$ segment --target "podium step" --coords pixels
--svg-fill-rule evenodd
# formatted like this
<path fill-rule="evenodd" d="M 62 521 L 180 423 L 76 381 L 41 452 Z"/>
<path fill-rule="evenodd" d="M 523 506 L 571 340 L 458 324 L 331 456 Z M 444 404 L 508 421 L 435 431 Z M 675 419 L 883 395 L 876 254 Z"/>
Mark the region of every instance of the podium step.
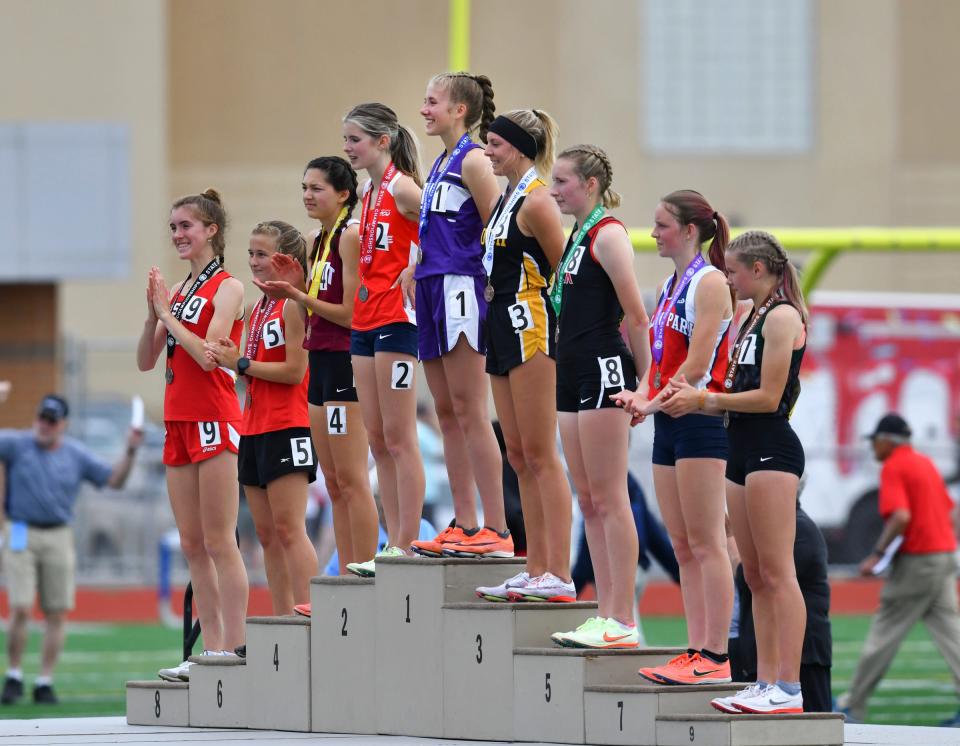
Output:
<path fill-rule="evenodd" d="M 247 715 L 246 727 L 271 730 L 309 731 L 311 726 L 311 619 L 296 615 L 250 618 L 246 621 L 246 642 L 247 646 L 246 671 L 247 696 L 250 705 Z"/>
<path fill-rule="evenodd" d="M 757 746 L 841 746 L 844 742 L 844 717 L 838 713 L 812 713 L 781 715 L 760 715 L 752 714 L 732 715 L 719 713 L 711 715 L 659 715 L 656 720 L 656 743 L 660 746 Z"/>
<path fill-rule="evenodd" d="M 520 647 L 514 650 L 514 739 L 520 741 L 545 741 L 567 743 L 585 743 L 584 706 L 584 689 L 588 686 L 623 684 L 634 684 L 638 678 L 637 670 L 642 667 L 660 665 L 681 652 L 680 648 L 643 648 L 635 650 L 592 650 Z"/>
<path fill-rule="evenodd" d="M 442 608 L 444 636 L 443 655 L 443 695 L 444 737 L 501 741 L 513 741 L 514 681 L 513 650 L 518 647 L 550 644 L 549 634 L 559 630 L 573 629 L 596 612 L 596 602 L 581 602 L 569 604 L 543 603 L 494 603 L 482 601 L 446 603 Z M 483 707 L 477 707 L 478 697 L 482 697 Z"/>
<path fill-rule="evenodd" d="M 316 577 L 311 580 L 311 695 L 312 731 L 319 732 L 377 734 L 375 688 L 377 673 L 376 646 L 376 601 L 374 579 L 351 576 Z"/>
<path fill-rule="evenodd" d="M 636 746 L 656 746 L 656 717 L 662 714 L 712 714 L 716 712 L 709 703 L 712 698 L 728 696 L 742 689 L 746 684 L 729 684 L 689 686 L 665 686 L 646 684 L 586 686 L 584 692 L 585 740 L 591 744 L 612 744 Z"/>
<path fill-rule="evenodd" d="M 196 665 L 190 667 L 189 702 L 189 726 L 246 728 L 249 715 L 248 699 L 246 688 L 246 661 L 236 656 L 191 656 L 188 660 Z"/>
<path fill-rule="evenodd" d="M 127 724 L 134 725 L 189 726 L 189 714 L 188 684 L 184 682 L 169 682 L 157 679 L 148 681 L 129 681 L 126 685 L 126 702 Z"/>
<path fill-rule="evenodd" d="M 377 668 L 376 685 L 377 733 L 441 738 L 444 734 L 443 697 L 443 617 L 440 609 L 444 603 L 476 600 L 475 587 L 479 585 L 495 585 L 521 571 L 524 565 L 523 559 L 503 559 L 409 558 L 378 558 L 375 588 Z"/>

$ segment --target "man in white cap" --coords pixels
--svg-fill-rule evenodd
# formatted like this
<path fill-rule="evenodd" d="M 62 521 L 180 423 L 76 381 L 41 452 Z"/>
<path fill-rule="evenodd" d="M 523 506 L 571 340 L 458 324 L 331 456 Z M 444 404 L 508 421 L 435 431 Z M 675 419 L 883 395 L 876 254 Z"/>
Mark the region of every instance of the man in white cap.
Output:
<path fill-rule="evenodd" d="M 910 427 L 900 415 L 893 413 L 884 416 L 869 436 L 876 459 L 882 463 L 879 493 L 879 511 L 885 522 L 874 551 L 860 565 L 861 574 L 870 575 L 889 552 L 896 551 L 880 596 L 880 607 L 874 617 L 848 692 L 837 700 L 849 722 L 863 721 L 868 699 L 888 669 L 904 639 L 917 622 L 922 621 L 927 627 L 935 644 L 953 673 L 955 686 L 960 686 L 960 609 L 958 605 L 955 551 L 957 545 L 953 519 L 954 507 L 943 480 L 932 460 L 912 449 Z M 960 725 L 956 718 L 943 724 Z M 891 545 L 901 541 L 899 549 Z"/>
<path fill-rule="evenodd" d="M 7 471 L 5 508 L 6 524 L 2 535 L 3 555 L 11 617 L 7 637 L 8 668 L 0 700 L 1 704 L 13 704 L 23 696 L 22 656 L 26 645 L 29 616 L 38 591 L 45 624 L 40 675 L 34 681 L 33 698 L 36 703 L 55 704 L 57 700 L 53 687 L 53 669 L 64 645 L 65 616 L 74 606 L 74 579 L 75 559 L 72 528 L 73 508 L 83 480 L 100 487 L 121 488 L 129 475 L 136 451 L 143 439 L 142 431 L 130 430 L 124 454 L 112 467 L 74 439 L 65 436 L 69 406 L 64 398 L 51 394 L 42 398 L 32 430 L 0 430 L 0 461 Z"/>

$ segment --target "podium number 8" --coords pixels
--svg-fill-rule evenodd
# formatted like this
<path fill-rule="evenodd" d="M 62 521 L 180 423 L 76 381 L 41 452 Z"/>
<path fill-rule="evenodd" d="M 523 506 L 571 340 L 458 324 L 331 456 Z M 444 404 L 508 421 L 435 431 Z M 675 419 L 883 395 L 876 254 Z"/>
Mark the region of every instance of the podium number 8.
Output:
<path fill-rule="evenodd" d="M 159 718 L 161 714 L 160 699 L 160 695 L 159 690 L 155 690 L 155 707 L 154 709 L 156 718 Z"/>

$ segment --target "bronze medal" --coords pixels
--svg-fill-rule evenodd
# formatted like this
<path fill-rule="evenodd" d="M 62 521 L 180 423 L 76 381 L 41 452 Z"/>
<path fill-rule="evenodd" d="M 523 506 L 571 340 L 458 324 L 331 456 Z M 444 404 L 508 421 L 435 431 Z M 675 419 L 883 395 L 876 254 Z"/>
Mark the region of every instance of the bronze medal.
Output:
<path fill-rule="evenodd" d="M 729 428 L 730 420 L 730 416 L 728 411 L 724 412 L 723 421 L 724 426 L 725 428 Z"/>
<path fill-rule="evenodd" d="M 494 287 L 488 282 L 484 290 L 484 297 L 485 301 L 489 303 L 493 301 L 495 294 Z"/>
<path fill-rule="evenodd" d="M 358 293 L 358 299 L 362 302 L 366 302 L 369 296 L 369 290 L 365 285 L 361 284 Z"/>
<path fill-rule="evenodd" d="M 654 385 L 655 389 L 660 390 L 662 382 L 661 371 L 658 369 L 655 374 L 654 381 Z"/>
<path fill-rule="evenodd" d="M 165 380 L 167 384 L 172 384 L 174 377 L 174 373 L 171 367 L 167 367 L 165 371 Z"/>

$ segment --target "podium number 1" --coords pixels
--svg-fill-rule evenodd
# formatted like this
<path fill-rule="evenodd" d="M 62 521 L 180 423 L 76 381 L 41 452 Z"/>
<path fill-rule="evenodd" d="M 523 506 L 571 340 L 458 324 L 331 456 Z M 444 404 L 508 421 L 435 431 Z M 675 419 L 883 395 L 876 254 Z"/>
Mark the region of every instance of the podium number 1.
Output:
<path fill-rule="evenodd" d="M 406 594 L 406 612 L 405 623 L 411 623 L 410 614 L 410 594 Z"/>
<path fill-rule="evenodd" d="M 275 643 L 273 658 L 273 663 L 275 668 L 275 672 L 279 670 L 279 654 L 278 643 Z"/>

